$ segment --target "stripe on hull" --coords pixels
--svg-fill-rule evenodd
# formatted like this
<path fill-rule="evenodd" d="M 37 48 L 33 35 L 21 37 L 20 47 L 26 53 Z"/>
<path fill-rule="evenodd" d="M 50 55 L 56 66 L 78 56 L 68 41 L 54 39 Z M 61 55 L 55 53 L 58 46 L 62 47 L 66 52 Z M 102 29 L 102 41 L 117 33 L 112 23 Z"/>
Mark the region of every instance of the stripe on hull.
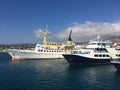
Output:
<path fill-rule="evenodd" d="M 13 58 L 11 59 L 15 61 L 18 60 L 47 60 L 60 59 L 64 59 L 62 58 Z"/>
<path fill-rule="evenodd" d="M 25 53 L 22 57 L 22 55 L 20 56 L 21 55 L 16 55 L 13 53 L 9 52 L 10 56 L 11 54 L 12 60 L 46 60 L 57 59 L 61 59 L 65 58 L 61 55 L 62 56 L 51 56 L 53 57 L 49 56 L 45 55 L 47 56 L 41 56 L 39 55 L 35 56 L 36 54 L 35 55 L 27 56 L 27 53 L 25 57 Z"/>
<path fill-rule="evenodd" d="M 76 55 L 69 55 L 63 54 L 64 58 L 71 64 L 84 64 L 88 65 L 95 64 L 110 64 L 110 59 L 96 59 L 84 57 Z"/>

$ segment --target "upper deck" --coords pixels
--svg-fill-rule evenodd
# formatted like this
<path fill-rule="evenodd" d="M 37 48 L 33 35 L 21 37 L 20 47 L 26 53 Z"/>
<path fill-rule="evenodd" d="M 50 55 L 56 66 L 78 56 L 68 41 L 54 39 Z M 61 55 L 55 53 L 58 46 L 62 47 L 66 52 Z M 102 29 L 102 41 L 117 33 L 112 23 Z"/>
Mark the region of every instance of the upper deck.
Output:
<path fill-rule="evenodd" d="M 90 41 L 87 47 L 85 48 L 110 48 L 111 46 L 111 42 L 108 40 L 102 40 L 100 36 L 98 35 L 99 36 L 95 39 L 91 40 Z"/>

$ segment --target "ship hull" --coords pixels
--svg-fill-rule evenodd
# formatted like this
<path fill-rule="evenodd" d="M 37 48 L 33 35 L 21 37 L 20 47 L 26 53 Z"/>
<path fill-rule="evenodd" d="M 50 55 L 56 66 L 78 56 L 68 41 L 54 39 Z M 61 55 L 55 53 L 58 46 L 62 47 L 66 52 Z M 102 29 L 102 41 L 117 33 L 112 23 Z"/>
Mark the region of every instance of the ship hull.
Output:
<path fill-rule="evenodd" d="M 112 63 L 117 70 L 120 70 L 120 63 Z"/>
<path fill-rule="evenodd" d="M 111 59 L 107 58 L 102 59 L 104 58 L 101 59 L 89 58 L 81 56 L 75 55 L 71 55 L 63 54 L 64 58 L 71 64 L 76 64 L 89 65 L 102 64 L 110 64 L 110 60 Z"/>
<path fill-rule="evenodd" d="M 61 55 L 64 53 L 60 52 L 50 52 L 52 53 L 46 52 L 36 52 L 29 50 L 9 50 L 8 52 L 9 54 L 12 58 L 12 60 L 46 60 L 50 59 L 48 60 L 55 59 L 62 59 L 65 58 Z"/>

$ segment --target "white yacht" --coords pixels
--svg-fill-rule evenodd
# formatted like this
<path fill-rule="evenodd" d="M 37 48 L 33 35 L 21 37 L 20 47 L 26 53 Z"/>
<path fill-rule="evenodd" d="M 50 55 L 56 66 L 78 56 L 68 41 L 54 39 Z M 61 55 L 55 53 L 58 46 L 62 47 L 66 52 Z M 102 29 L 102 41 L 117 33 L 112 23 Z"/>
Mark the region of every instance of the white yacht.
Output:
<path fill-rule="evenodd" d="M 111 57 L 115 58 L 115 54 L 112 52 L 110 51 L 116 51 L 114 50 L 116 49 L 111 47 L 111 42 L 107 40 L 102 40 L 99 34 L 98 37 L 95 39 L 94 40 L 90 40 L 89 44 L 83 49 L 79 49 L 78 51 L 75 51 L 69 54 L 63 54 L 64 58 L 71 64 L 106 64 L 110 63 L 110 61 Z"/>

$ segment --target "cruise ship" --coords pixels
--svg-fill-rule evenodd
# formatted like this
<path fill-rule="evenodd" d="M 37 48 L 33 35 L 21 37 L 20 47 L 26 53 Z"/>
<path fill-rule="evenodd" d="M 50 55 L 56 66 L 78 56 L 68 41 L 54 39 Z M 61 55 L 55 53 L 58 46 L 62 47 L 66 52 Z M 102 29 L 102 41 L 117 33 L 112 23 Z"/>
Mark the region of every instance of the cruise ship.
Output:
<path fill-rule="evenodd" d="M 88 65 L 93 64 L 109 64 L 111 59 L 113 59 L 113 60 L 119 57 L 116 56 L 119 55 L 120 55 L 120 52 L 117 51 L 116 48 L 111 46 L 111 42 L 107 40 L 102 40 L 102 39 L 99 34 L 98 37 L 96 39 L 90 40 L 89 44 L 83 49 L 79 49 L 78 51 L 75 51 L 69 54 L 65 53 L 67 54 L 63 54 L 64 58 L 71 64 L 90 64 Z"/>
<path fill-rule="evenodd" d="M 47 41 L 47 31 L 46 29 L 43 33 L 43 44 L 36 44 L 35 49 L 33 50 L 28 50 L 12 49 L 8 49 L 7 51 L 11 56 L 13 61 L 14 60 L 37 60 L 52 59 L 60 59 L 64 58 L 62 55 L 62 54 L 69 53 L 73 50 L 74 46 L 72 43 L 71 38 L 72 29 L 70 32 L 68 40 L 66 44 L 64 43 L 48 42 Z"/>

